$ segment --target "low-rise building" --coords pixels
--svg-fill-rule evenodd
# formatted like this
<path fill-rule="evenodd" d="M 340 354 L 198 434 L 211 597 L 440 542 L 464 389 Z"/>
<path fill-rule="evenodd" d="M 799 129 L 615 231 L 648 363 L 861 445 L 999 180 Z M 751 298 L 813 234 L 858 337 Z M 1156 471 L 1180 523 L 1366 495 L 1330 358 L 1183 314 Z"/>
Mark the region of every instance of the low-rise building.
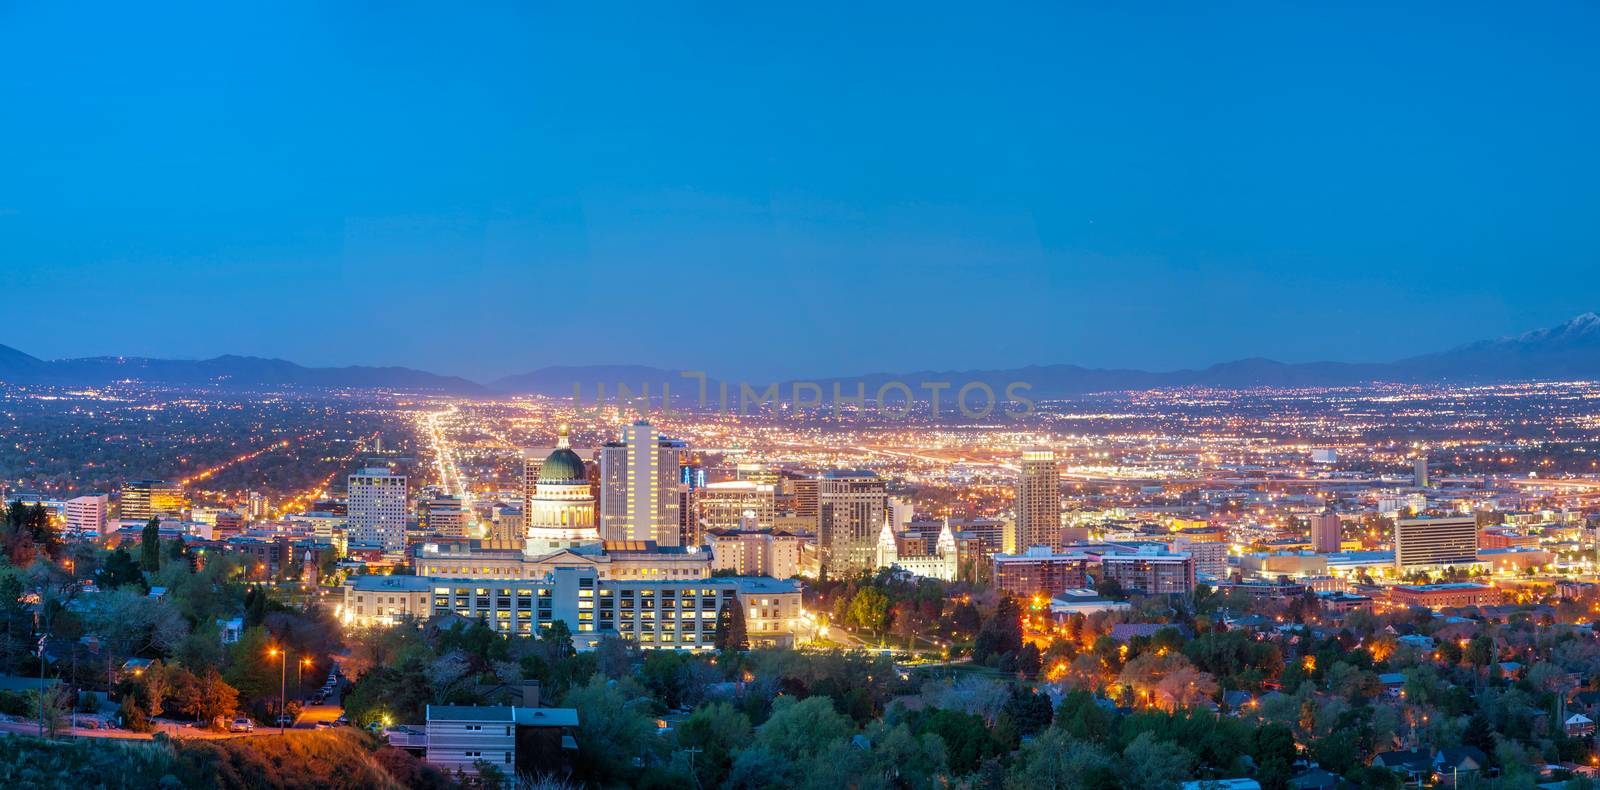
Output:
<path fill-rule="evenodd" d="M 566 622 L 578 650 L 592 649 L 605 634 L 619 635 L 646 649 L 702 650 L 714 648 L 719 611 L 725 605 L 737 606 L 743 611 L 748 642 L 753 646 L 791 647 L 802 610 L 799 583 L 765 577 L 721 577 L 692 580 L 613 580 L 600 578 L 594 568 L 562 567 L 553 569 L 543 579 L 490 579 L 384 576 L 357 576 L 346 582 L 341 617 L 355 625 L 389 625 L 403 616 L 427 617 L 454 614 L 469 618 L 483 618 L 494 630 L 507 635 L 531 636 L 550 627 L 557 619 Z"/>
<path fill-rule="evenodd" d="M 1421 585 L 1397 585 L 1389 588 L 1390 602 L 1397 605 L 1422 607 L 1434 609 L 1498 605 L 1501 601 L 1501 592 L 1493 586 L 1464 582 Z"/>

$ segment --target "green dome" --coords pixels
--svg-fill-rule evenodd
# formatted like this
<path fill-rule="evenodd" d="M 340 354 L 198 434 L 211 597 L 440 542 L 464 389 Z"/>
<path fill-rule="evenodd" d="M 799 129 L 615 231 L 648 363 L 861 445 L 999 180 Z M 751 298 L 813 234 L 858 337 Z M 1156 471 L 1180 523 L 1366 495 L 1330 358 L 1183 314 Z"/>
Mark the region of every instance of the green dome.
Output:
<path fill-rule="evenodd" d="M 538 484 L 566 484 L 587 483 L 588 481 L 583 462 L 575 452 L 568 448 L 563 447 L 555 450 L 548 456 L 541 467 L 538 479 Z"/>

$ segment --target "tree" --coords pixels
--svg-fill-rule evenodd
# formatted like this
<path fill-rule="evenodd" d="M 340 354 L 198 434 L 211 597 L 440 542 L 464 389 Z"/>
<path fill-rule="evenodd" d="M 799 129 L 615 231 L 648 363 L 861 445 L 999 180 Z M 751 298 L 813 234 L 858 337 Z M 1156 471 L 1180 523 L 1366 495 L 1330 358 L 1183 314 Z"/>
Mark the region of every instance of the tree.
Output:
<path fill-rule="evenodd" d="M 824 750 L 830 742 L 847 737 L 855 729 L 850 719 L 838 712 L 827 697 L 814 696 L 802 701 L 795 701 L 793 697 L 783 696 L 774 702 L 771 716 L 756 732 L 756 744 L 794 760 L 812 757 Z"/>
<path fill-rule="evenodd" d="M 1036 735 L 1050 725 L 1053 717 L 1053 712 L 1049 697 L 1022 686 L 1017 686 L 1012 689 L 1010 698 L 1003 708 L 1003 712 L 1009 714 L 1018 731 L 1019 735 L 1026 736 Z"/>
<path fill-rule="evenodd" d="M 991 737 L 983 719 L 978 716 L 951 710 L 933 709 L 918 721 L 915 730 L 917 735 L 934 734 L 944 741 L 950 768 L 958 777 L 977 771 L 986 758 L 997 755 L 996 743 Z"/>
<path fill-rule="evenodd" d="M 720 651 L 743 651 L 749 648 L 746 630 L 746 623 L 742 607 L 734 597 L 724 601 L 717 615 L 714 647 Z"/>
<path fill-rule="evenodd" d="M 699 708 L 676 729 L 679 748 L 699 750 L 690 764 L 700 787 L 719 787 L 731 768 L 735 753 L 753 742 L 753 731 L 749 718 L 726 703 L 718 702 Z"/>
<path fill-rule="evenodd" d="M 576 773 L 585 783 L 600 786 L 631 783 L 626 780 L 633 774 L 634 759 L 646 763 L 659 744 L 653 724 L 638 708 L 638 703 L 648 699 L 637 685 L 624 681 L 613 683 L 597 674 L 585 685 L 572 688 L 563 699 L 563 706 L 577 710 L 582 726 L 574 733 L 579 747 L 576 759 Z"/>
<path fill-rule="evenodd" d="M 890 604 L 887 594 L 875 587 L 864 587 L 852 598 L 847 614 L 847 623 L 876 635 L 880 635 L 887 629 Z"/>
<path fill-rule="evenodd" d="M 140 566 L 144 572 L 153 576 L 159 569 L 161 552 L 159 530 L 160 522 L 159 518 L 153 516 L 144 527 L 141 538 L 141 551 Z"/>
<path fill-rule="evenodd" d="M 1107 743 L 1116 730 L 1116 714 L 1100 706 L 1089 691 L 1078 689 L 1067 693 L 1054 715 L 1055 726 L 1075 738 L 1095 743 Z"/>
<path fill-rule="evenodd" d="M 1288 785 L 1297 751 L 1293 733 L 1289 728 L 1279 724 L 1267 724 L 1256 731 L 1253 741 L 1253 754 L 1258 766 L 1257 778 L 1264 790 L 1284 790 Z"/>
<path fill-rule="evenodd" d="M 1024 644 L 1019 652 L 1017 660 L 1017 669 L 1026 679 L 1035 679 L 1042 667 L 1042 656 L 1037 646 L 1030 642 Z"/>
<path fill-rule="evenodd" d="M 22 600 L 24 591 L 22 581 L 15 572 L 0 572 L 0 673 L 13 674 L 18 671 L 34 644 L 33 626 L 34 622 L 29 606 Z"/>
<path fill-rule="evenodd" d="M 1112 762 L 1106 753 L 1094 745 L 1073 739 L 1060 730 L 1052 729 L 1020 748 L 1006 783 L 1007 790 L 1107 790 L 1120 787 Z"/>
<path fill-rule="evenodd" d="M 1135 737 L 1124 750 L 1123 755 L 1127 776 L 1133 781 L 1126 783 L 1128 787 L 1150 788 L 1154 790 L 1167 790 L 1177 787 L 1190 776 L 1195 760 L 1194 754 L 1172 742 L 1157 740 L 1151 732 L 1144 732 Z"/>
<path fill-rule="evenodd" d="M 138 565 L 126 549 L 119 547 L 109 554 L 103 568 L 98 573 L 101 588 L 108 591 L 130 584 L 138 584 L 142 586 L 145 582 Z"/>
<path fill-rule="evenodd" d="M 993 616 L 984 622 L 974 643 L 973 660 L 979 663 L 991 663 L 990 658 L 1008 655 L 1015 657 L 1022 648 L 1021 610 L 1015 600 L 1009 597 L 1003 597 L 1000 601 Z"/>

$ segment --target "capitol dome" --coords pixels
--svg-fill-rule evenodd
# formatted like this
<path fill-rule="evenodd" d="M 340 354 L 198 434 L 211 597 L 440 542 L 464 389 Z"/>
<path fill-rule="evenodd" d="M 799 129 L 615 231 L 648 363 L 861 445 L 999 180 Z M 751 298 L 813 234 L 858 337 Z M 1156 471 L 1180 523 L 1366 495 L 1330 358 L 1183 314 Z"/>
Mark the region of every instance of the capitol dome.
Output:
<path fill-rule="evenodd" d="M 540 468 L 537 483 L 541 485 L 552 484 L 559 485 L 586 484 L 588 480 L 583 461 L 573 450 L 560 446 L 547 457 Z"/>

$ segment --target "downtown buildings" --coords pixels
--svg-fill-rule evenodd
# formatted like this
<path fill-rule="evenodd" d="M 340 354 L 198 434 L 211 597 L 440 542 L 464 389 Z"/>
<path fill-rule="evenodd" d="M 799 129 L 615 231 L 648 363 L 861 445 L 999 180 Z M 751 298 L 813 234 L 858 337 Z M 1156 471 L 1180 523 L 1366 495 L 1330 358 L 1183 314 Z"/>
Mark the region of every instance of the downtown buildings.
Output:
<path fill-rule="evenodd" d="M 1059 542 L 1061 527 L 1061 500 L 1059 471 L 1054 452 L 1048 448 L 1023 451 L 1016 489 L 1016 516 L 1012 533 L 1008 536 L 1004 550 L 1009 553 L 1018 553 L 1032 546 L 1056 546 Z"/>
<path fill-rule="evenodd" d="M 818 477 L 818 546 L 822 573 L 832 577 L 840 577 L 864 570 L 877 569 L 878 538 L 887 518 L 888 499 L 885 481 L 872 472 L 848 470 L 832 470 Z"/>
<path fill-rule="evenodd" d="M 160 516 L 178 516 L 188 505 L 180 484 L 168 481 L 152 480 L 127 481 L 122 487 L 119 503 L 119 518 L 145 520 Z"/>
<path fill-rule="evenodd" d="M 348 476 L 348 516 L 350 543 L 381 548 L 385 553 L 402 552 L 406 547 L 406 527 L 408 508 L 407 476 L 393 473 L 387 467 L 370 467 Z"/>

